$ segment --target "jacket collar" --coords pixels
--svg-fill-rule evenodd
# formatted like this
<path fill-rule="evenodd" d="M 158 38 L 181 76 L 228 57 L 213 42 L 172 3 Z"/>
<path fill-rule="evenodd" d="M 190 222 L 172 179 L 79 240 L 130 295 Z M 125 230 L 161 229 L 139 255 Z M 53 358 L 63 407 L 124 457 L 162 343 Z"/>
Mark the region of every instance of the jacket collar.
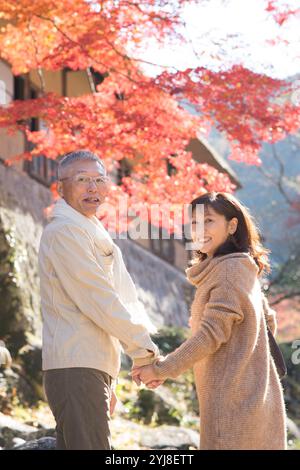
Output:
<path fill-rule="evenodd" d="M 230 254 L 219 256 L 214 258 L 210 257 L 202 261 L 199 261 L 190 267 L 186 269 L 186 276 L 190 283 L 196 286 L 204 282 L 206 278 L 210 273 L 217 265 L 225 260 L 237 258 L 248 265 L 252 269 L 256 269 L 258 273 L 258 267 L 252 257 L 249 253 L 230 253 Z"/>
<path fill-rule="evenodd" d="M 100 221 L 98 220 L 96 216 L 89 218 L 85 216 L 73 208 L 62 198 L 56 202 L 50 217 L 53 219 L 60 218 L 67 219 L 87 230 L 92 237 L 94 241 L 100 240 L 102 246 L 107 254 L 111 254 L 114 244 L 114 243 L 111 237 Z"/>

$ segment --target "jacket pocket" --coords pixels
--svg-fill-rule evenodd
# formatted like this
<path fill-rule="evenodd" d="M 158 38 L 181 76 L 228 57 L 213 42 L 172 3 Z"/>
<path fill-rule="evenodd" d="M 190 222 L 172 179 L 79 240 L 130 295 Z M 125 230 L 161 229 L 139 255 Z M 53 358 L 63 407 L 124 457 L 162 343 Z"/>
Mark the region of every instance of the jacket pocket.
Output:
<path fill-rule="evenodd" d="M 114 258 L 113 253 L 106 255 L 99 255 L 99 259 L 100 258 L 102 263 L 106 266 L 111 266 L 113 264 Z"/>
<path fill-rule="evenodd" d="M 113 253 L 106 255 L 102 255 L 98 254 L 97 256 L 100 264 L 103 269 L 107 275 L 109 279 L 113 282 L 113 272 L 114 258 Z"/>

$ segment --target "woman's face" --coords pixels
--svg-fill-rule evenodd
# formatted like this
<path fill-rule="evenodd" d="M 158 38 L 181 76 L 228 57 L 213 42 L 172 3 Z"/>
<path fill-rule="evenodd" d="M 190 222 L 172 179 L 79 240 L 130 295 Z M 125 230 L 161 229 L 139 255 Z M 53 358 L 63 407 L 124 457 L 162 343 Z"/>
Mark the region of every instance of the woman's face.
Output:
<path fill-rule="evenodd" d="M 230 234 L 234 234 L 236 230 L 238 222 L 237 218 L 233 218 L 229 221 L 226 220 L 225 216 L 218 213 L 210 206 L 205 206 L 204 210 L 204 214 L 199 211 L 198 218 L 196 218 L 196 210 L 193 211 L 192 216 L 192 236 L 193 242 L 199 246 L 197 248 L 203 253 L 209 256 L 213 256 L 216 251 L 227 239 Z"/>

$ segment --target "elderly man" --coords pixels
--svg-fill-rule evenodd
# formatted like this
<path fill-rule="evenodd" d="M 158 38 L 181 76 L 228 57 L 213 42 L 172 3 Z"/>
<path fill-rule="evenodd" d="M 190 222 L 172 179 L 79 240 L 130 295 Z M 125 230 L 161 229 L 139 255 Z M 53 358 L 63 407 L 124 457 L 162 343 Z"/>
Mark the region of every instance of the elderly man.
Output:
<path fill-rule="evenodd" d="M 124 264 L 120 250 L 95 215 L 98 207 L 104 200 L 108 192 L 107 177 L 103 163 L 96 155 L 87 151 L 78 151 L 67 154 L 60 162 L 58 169 L 58 191 L 61 196 L 54 208 L 51 221 L 44 230 L 40 244 L 39 259 L 43 324 L 43 363 L 45 392 L 57 425 L 57 449 L 111 449 L 110 439 L 109 420 L 116 401 L 112 388 L 112 383 L 119 373 L 121 344 L 125 351 L 132 359 L 135 367 L 152 363 L 158 357 L 158 349 L 149 337 L 148 319 L 137 297 L 136 289 Z"/>

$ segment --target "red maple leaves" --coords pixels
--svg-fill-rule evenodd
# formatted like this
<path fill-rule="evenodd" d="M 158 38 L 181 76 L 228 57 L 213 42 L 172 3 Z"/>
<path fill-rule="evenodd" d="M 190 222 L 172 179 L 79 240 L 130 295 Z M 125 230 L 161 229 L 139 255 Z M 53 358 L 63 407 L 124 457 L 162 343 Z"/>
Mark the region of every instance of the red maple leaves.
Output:
<path fill-rule="evenodd" d="M 34 145 L 33 151 L 15 158 L 32 158 L 41 154 L 53 159 L 65 152 L 80 148 L 88 148 L 100 155 L 110 170 L 124 157 L 133 162 L 133 173 L 124 179 L 122 187 L 112 186 L 112 198 L 116 201 L 127 193 L 131 204 L 164 202 L 172 204 L 188 202 L 196 195 L 210 189 L 232 191 L 234 187 L 227 176 L 219 173 L 207 165 L 196 163 L 185 149 L 189 141 L 212 124 L 224 132 L 231 145 L 231 158 L 253 164 L 259 164 L 259 152 L 262 141 L 274 142 L 300 127 L 299 107 L 289 101 L 289 88 L 286 82 L 255 73 L 237 65 L 226 71 L 216 72 L 201 67 L 173 73 L 167 70 L 155 77 L 147 77 L 141 67 L 142 62 L 129 53 L 132 44 L 139 44 L 146 37 L 155 37 L 161 42 L 177 33 L 181 8 L 186 1 L 169 2 L 164 0 L 114 1 L 104 0 L 100 2 L 77 0 L 0 1 L 0 8 L 3 25 L 0 31 L 0 55 L 10 63 L 15 74 L 38 70 L 41 83 L 41 92 L 39 98 L 23 101 L 15 101 L 0 110 L 0 126 L 11 132 L 21 130 Z M 67 97 L 45 92 L 43 70 L 55 71 L 66 69 L 95 71 L 102 77 L 98 86 L 91 82 L 91 93 L 83 96 Z M 43 122 L 43 130 L 31 132 L 28 120 L 33 117 L 38 118 Z M 175 153 L 172 164 L 176 171 L 169 175 L 167 161 Z M 268 10 L 273 14 L 275 2 L 269 2 Z M 191 104 L 198 114 L 189 112 Z"/>

